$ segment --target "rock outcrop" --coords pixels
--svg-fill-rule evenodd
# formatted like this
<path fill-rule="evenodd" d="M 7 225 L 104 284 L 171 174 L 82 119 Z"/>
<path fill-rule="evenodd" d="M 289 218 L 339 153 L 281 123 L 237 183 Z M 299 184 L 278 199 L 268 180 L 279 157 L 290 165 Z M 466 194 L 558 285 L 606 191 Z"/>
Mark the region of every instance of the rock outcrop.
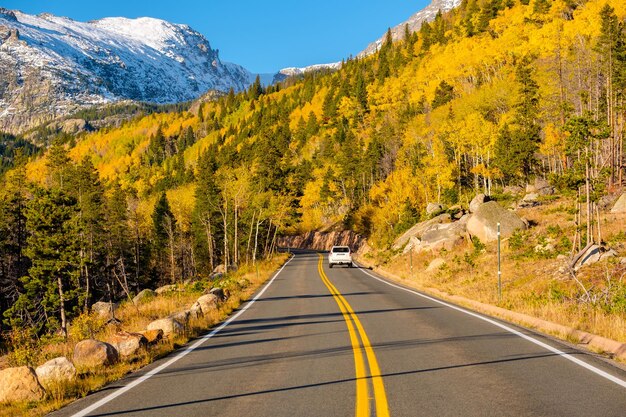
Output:
<path fill-rule="evenodd" d="M 55 387 L 55 385 L 76 379 L 77 372 L 75 366 L 65 357 L 58 357 L 48 361 L 42 365 L 38 366 L 35 370 L 39 383 L 48 390 Z"/>
<path fill-rule="evenodd" d="M 626 213 L 626 193 L 623 193 L 617 200 L 613 206 L 611 210 L 611 213 L 615 214 L 619 214 Z"/>
<path fill-rule="evenodd" d="M 74 350 L 73 361 L 77 368 L 94 368 L 110 366 L 114 364 L 120 359 L 117 351 L 111 344 L 92 339 L 87 339 L 77 343 Z"/>
<path fill-rule="evenodd" d="M 432 219 L 422 222 L 416 224 L 396 239 L 393 245 L 393 249 L 397 250 L 400 249 L 406 245 L 412 237 L 417 237 L 418 239 L 427 231 L 431 229 L 434 225 L 446 223 L 450 223 L 452 219 L 449 213 L 444 213 L 438 216 L 437 216 Z"/>
<path fill-rule="evenodd" d="M 33 369 L 29 367 L 23 366 L 21 367 L 10 368 L 0 371 L 0 403 L 5 403 L 25 401 L 38 401 L 44 398 L 45 392 L 39 383 L 36 375 Z"/>
<path fill-rule="evenodd" d="M 527 228 L 527 224 L 515 213 L 504 208 L 494 201 L 490 201 L 480 206 L 476 212 L 469 219 L 467 223 L 467 230 L 471 236 L 477 237 L 483 242 L 491 242 L 497 240 L 497 223 L 501 224 L 501 235 L 503 238 L 510 237 L 516 230 L 523 230 Z"/>
<path fill-rule="evenodd" d="M 459 245 L 464 241 L 464 237 L 467 233 L 465 220 L 452 223 L 436 224 L 422 234 L 420 242 L 411 249 L 416 252 L 425 251 L 438 251 L 442 249 L 449 251 L 453 250 L 455 246 Z"/>
<path fill-rule="evenodd" d="M 330 250 L 335 245 L 348 246 L 354 251 L 358 250 L 365 244 L 365 238 L 351 231 L 342 231 L 338 232 L 309 232 L 303 235 L 289 236 L 282 236 L 277 239 L 278 247 L 303 249 L 324 250 Z"/>

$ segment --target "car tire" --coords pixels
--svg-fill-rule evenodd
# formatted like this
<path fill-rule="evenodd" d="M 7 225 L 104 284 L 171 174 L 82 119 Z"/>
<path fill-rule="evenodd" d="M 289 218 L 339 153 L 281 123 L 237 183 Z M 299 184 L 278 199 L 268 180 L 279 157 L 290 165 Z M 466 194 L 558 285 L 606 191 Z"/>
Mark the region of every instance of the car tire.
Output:
<path fill-rule="evenodd" d="M 329 265 L 329 268 L 333 269 L 331 268 L 333 268 L 333 264 L 331 262 Z"/>

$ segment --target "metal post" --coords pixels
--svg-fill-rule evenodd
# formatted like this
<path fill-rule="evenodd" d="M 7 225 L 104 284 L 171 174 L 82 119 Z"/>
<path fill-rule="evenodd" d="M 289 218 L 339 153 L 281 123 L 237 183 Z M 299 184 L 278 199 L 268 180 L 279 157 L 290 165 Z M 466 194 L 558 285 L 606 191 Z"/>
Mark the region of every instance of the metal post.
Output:
<path fill-rule="evenodd" d="M 498 243 L 497 248 L 498 270 L 498 301 L 501 302 L 502 300 L 502 292 L 501 269 L 501 239 L 500 224 L 498 221 L 497 226 L 497 239 Z"/>
<path fill-rule="evenodd" d="M 410 255 L 410 274 L 412 277 L 413 273 L 413 251 L 411 248 Z"/>

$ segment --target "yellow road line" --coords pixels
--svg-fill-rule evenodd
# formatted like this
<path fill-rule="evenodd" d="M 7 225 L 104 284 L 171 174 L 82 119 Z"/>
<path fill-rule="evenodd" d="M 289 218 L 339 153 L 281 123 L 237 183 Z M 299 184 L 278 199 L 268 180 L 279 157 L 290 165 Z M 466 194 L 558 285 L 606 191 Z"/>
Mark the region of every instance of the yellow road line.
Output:
<path fill-rule="evenodd" d="M 356 373 L 356 417 L 369 417 L 369 398 L 365 362 L 357 334 L 349 314 L 341 301 L 332 289 L 332 285 L 327 279 L 323 271 L 321 254 L 318 266 L 318 270 L 321 278 L 333 296 L 339 307 L 346 323 L 348 330 L 353 350 Z"/>
<path fill-rule="evenodd" d="M 352 321 L 357 329 L 365 350 L 368 362 L 374 390 L 374 394 L 376 405 L 376 417 L 389 417 L 389 412 L 388 403 L 380 369 L 373 349 L 365 331 L 358 317 L 348 302 L 329 279 L 323 270 L 323 256 L 319 255 L 318 271 L 322 280 L 329 289 L 338 304 L 348 326 L 355 356 L 355 365 L 357 360 L 357 351 L 362 360 L 361 348 L 358 340 L 356 341 L 358 349 L 355 346 L 355 342 L 353 339 L 353 334 Z M 357 416 L 364 415 L 359 413 L 359 405 L 363 400 L 363 391 L 359 397 L 359 371 L 357 367 Z M 367 400 L 367 383 L 365 386 L 365 397 Z M 369 401 L 365 400 L 368 408 L 367 413 L 369 413 Z"/>

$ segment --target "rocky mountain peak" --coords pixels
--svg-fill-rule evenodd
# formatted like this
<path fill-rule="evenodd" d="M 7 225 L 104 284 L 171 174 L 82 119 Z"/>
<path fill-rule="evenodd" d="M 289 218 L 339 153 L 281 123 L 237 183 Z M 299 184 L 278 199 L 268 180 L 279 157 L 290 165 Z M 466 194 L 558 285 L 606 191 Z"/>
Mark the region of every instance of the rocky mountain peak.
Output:
<path fill-rule="evenodd" d="M 2 18 L 8 20 L 17 21 L 17 19 L 13 11 L 0 7 L 0 18 Z"/>
<path fill-rule="evenodd" d="M 232 87 L 236 92 L 247 88 L 255 77 L 241 66 L 220 61 L 218 50 L 211 49 L 208 39 L 188 26 L 148 17 L 134 19 L 114 17 L 87 22 L 82 22 L 49 14 L 31 15 L 17 11 L 2 9 L 0 15 L 0 130 L 17 133 L 52 119 L 72 113 L 82 107 L 128 99 L 153 103 L 176 103 L 194 99 L 211 89 L 227 91 Z"/>

